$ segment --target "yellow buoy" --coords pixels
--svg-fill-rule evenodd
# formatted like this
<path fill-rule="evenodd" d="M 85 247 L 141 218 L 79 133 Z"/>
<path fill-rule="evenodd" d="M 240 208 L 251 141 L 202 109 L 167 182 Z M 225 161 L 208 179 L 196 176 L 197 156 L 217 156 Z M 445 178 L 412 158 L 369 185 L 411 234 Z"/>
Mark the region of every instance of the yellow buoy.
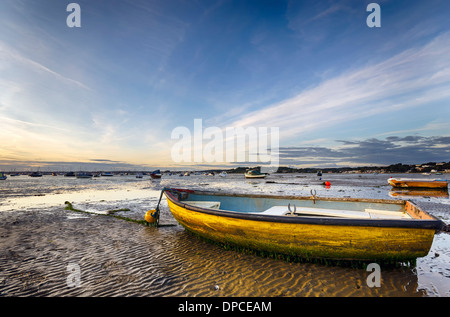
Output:
<path fill-rule="evenodd" d="M 156 210 L 150 210 L 146 212 L 145 216 L 145 220 L 149 223 L 153 223 L 157 221 L 156 214 Z"/>

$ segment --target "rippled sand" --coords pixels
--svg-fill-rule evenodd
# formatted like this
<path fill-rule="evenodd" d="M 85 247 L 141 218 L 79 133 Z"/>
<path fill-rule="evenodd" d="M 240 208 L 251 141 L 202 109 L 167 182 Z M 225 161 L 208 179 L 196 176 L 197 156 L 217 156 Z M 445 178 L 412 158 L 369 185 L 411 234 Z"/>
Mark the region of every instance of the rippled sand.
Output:
<path fill-rule="evenodd" d="M 382 272 L 383 288 L 371 288 L 367 286 L 366 279 L 369 273 L 361 269 L 335 267 L 306 263 L 290 263 L 226 250 L 198 239 L 188 234 L 180 227 L 152 228 L 106 216 L 94 215 L 79 216 L 61 209 L 43 214 L 39 211 L 15 214 L 1 221 L 0 260 L 0 282 L 1 296 L 255 296 L 259 297 L 278 296 L 422 296 L 425 292 L 417 290 L 417 277 L 411 269 L 403 268 L 390 269 Z M 80 266 L 80 287 L 68 287 L 67 280 L 69 263 Z"/>
<path fill-rule="evenodd" d="M 10 212 L 0 212 L 0 296 L 187 296 L 228 297 L 247 296 L 251 297 L 340 296 L 449 296 L 450 269 L 448 265 L 450 234 L 438 234 L 429 256 L 419 260 L 416 268 L 401 267 L 381 268 L 382 287 L 369 287 L 366 280 L 370 273 L 361 268 L 341 267 L 310 263 L 292 263 L 224 249 L 190 235 L 180 226 L 169 226 L 158 228 L 149 227 L 103 215 L 78 213 L 64 209 L 63 201 L 57 206 L 42 208 L 29 208 L 25 210 Z M 156 205 L 156 195 L 152 195 L 145 203 L 122 201 L 123 207 L 133 205 L 139 215 L 150 205 Z M 74 264 L 80 268 L 80 287 L 70 287 L 67 280 L 71 273 L 67 267 Z M 74 207 L 84 209 L 104 209 L 112 206 L 102 206 L 100 202 L 80 200 Z M 165 203 L 163 203 L 161 220 L 166 224 L 175 224 Z"/>

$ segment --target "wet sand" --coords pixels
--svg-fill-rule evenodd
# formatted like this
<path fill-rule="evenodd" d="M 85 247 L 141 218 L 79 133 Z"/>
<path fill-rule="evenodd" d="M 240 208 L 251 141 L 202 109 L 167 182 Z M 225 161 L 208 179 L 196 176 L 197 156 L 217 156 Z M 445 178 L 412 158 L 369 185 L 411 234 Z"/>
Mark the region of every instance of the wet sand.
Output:
<path fill-rule="evenodd" d="M 179 225 L 155 228 L 119 219 L 103 214 L 85 214 L 64 209 L 64 196 L 60 196 L 60 203 L 51 206 L 0 212 L 0 296 L 55 296 L 72 297 L 104 296 L 187 297 L 199 296 L 212 297 L 307 297 L 311 296 L 326 297 L 365 297 L 392 296 L 399 297 L 450 296 L 450 234 L 437 234 L 429 256 L 418 259 L 416 267 L 381 267 L 382 287 L 369 287 L 367 283 L 368 272 L 361 268 L 340 267 L 311 263 L 292 263 L 224 249 L 187 234 Z M 149 179 L 137 186 L 132 182 L 128 185 L 153 192 L 146 198 L 134 193 L 137 198 L 133 200 L 120 199 L 116 202 L 107 204 L 102 197 L 86 201 L 85 197 L 73 203 L 76 209 L 105 210 L 118 207 L 131 207 L 130 213 L 137 218 L 142 217 L 146 209 L 156 206 L 157 196 L 161 183 L 154 183 L 148 188 Z M 163 224 L 176 224 L 167 207 L 163 201 L 161 220 Z M 67 270 L 74 265 L 79 268 L 79 285 L 74 287 L 68 279 L 74 271 Z M 439 202 L 437 210 L 446 217 L 447 207 Z M 241 185 L 259 188 L 267 186 L 260 182 Z M 436 202 L 424 199 L 423 204 L 428 203 L 435 207 Z M 63 195 L 69 191 L 65 191 L 55 195 Z M 216 186 L 210 179 L 211 187 Z"/>
<path fill-rule="evenodd" d="M 417 289 L 417 278 L 410 268 L 396 268 L 383 273 L 383 289 L 371 288 L 366 285 L 367 272 L 361 269 L 344 268 L 305 263 L 289 263 L 226 250 L 198 239 L 188 234 L 180 227 L 152 228 L 101 215 L 78 216 L 61 208 L 44 213 L 40 211 L 19 213 L 1 220 L 0 277 L 1 296 L 259 296 L 422 296 L 426 293 Z M 68 264 L 77 264 L 80 268 L 80 287 L 67 287 Z"/>

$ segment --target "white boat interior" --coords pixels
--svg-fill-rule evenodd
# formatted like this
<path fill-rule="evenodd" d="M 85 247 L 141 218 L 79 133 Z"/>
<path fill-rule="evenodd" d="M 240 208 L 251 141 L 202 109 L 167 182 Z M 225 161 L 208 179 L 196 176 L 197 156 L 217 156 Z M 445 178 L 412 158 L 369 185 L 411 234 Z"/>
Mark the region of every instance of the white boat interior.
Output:
<path fill-rule="evenodd" d="M 381 210 L 381 209 L 366 208 L 363 210 L 348 210 L 312 207 L 304 207 L 292 205 L 279 205 L 273 206 L 265 210 L 251 213 L 263 215 L 280 216 L 331 217 L 345 218 L 358 219 L 413 219 L 409 214 L 404 211 Z M 220 209 L 221 203 L 220 201 L 183 201 L 183 203 L 201 208 L 216 209 Z"/>

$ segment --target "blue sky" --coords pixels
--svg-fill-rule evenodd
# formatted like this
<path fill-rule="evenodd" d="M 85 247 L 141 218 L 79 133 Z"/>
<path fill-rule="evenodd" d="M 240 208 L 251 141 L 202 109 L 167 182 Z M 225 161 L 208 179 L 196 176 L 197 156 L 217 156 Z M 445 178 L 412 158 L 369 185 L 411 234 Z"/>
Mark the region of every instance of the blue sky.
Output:
<path fill-rule="evenodd" d="M 298 166 L 353 166 L 450 160 L 450 3 L 446 1 L 374 1 L 381 6 L 381 28 L 369 28 L 366 24 L 368 1 L 283 1 L 245 0 L 151 1 L 119 0 L 74 1 L 81 6 L 81 28 L 69 28 L 66 24 L 68 0 L 2 0 L 0 7 L 0 95 L 0 165 L 5 170 L 38 166 L 44 168 L 79 166 L 81 162 L 94 169 L 102 164 L 112 167 L 177 167 L 171 156 L 171 131 L 180 125 L 193 129 L 194 118 L 202 118 L 204 127 L 278 127 L 280 132 L 280 164 Z"/>

